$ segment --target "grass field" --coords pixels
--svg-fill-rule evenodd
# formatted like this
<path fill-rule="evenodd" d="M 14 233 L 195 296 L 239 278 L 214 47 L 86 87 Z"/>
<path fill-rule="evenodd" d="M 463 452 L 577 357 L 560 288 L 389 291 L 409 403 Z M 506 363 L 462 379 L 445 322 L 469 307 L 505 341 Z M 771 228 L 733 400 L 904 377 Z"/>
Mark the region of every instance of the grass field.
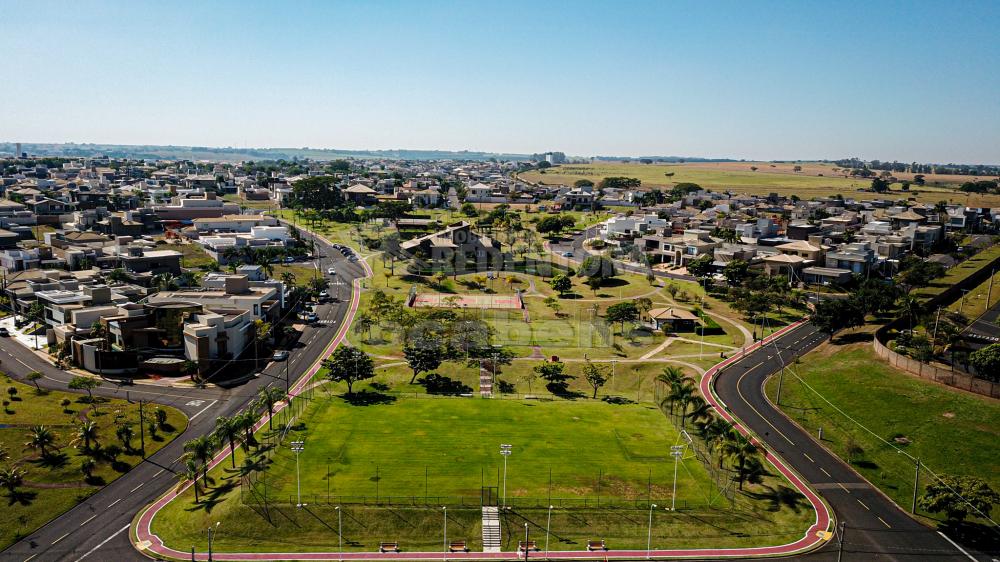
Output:
<path fill-rule="evenodd" d="M 376 550 L 379 541 L 399 541 L 405 550 L 437 550 L 442 542 L 443 509 L 446 505 L 450 538 L 467 540 L 472 550 L 481 549 L 480 502 L 482 485 L 503 488 L 501 442 L 514 445 L 507 468 L 507 499 L 513 508 L 502 521 L 505 549 L 512 550 L 527 521 L 534 539 L 541 541 L 548 505 L 553 505 L 552 548 L 584 549 L 586 539 L 604 538 L 615 548 L 645 548 L 649 499 L 668 507 L 673 474 L 668 447 L 681 441 L 677 431 L 650 403 L 618 405 L 597 401 L 489 400 L 462 398 L 403 398 L 371 405 L 356 405 L 318 391 L 291 436 L 307 443 L 299 459 L 304 509 L 296 509 L 295 457 L 285 446 L 274 453 L 267 475 L 257 480 L 255 497 L 247 489 L 242 502 L 238 484 L 222 480 L 232 473 L 227 462 L 212 472 L 216 480 L 209 500 L 193 507 L 190 489 L 155 518 L 152 529 L 176 548 L 202 547 L 204 528 L 219 521 L 218 549 L 332 551 L 337 545 L 338 514 L 333 507 L 343 505 L 344 550 Z M 729 546 L 775 544 L 798 538 L 815 516 L 801 501 L 779 501 L 781 482 L 769 475 L 734 498 L 735 510 L 717 488 L 705 468 L 688 454 L 680 465 L 676 513 L 656 512 L 652 534 L 655 547 Z M 265 505 L 261 496 L 265 480 L 270 500 Z"/>
<path fill-rule="evenodd" d="M 932 281 L 929 286 L 916 289 L 912 292 L 916 297 L 929 298 L 940 293 L 978 271 L 1000 256 L 1000 243 L 983 250 L 970 258 L 947 270 L 946 275 Z"/>
<path fill-rule="evenodd" d="M 115 444 L 123 447 L 115 435 L 115 419 L 118 414 L 135 425 L 138 419 L 138 404 L 130 404 L 122 400 L 98 400 L 97 409 L 81 400 L 81 395 L 54 391 L 37 392 L 35 387 L 19 383 L 4 377 L 5 393 L 8 388 L 17 389 L 16 399 L 0 412 L 0 447 L 10 458 L 0 460 L 0 467 L 17 466 L 27 471 L 23 485 L 15 496 L 4 490 L 4 501 L 0 510 L 0 549 L 4 548 L 88 497 L 104 485 L 116 479 L 140 461 L 138 426 L 134 426 L 136 435 L 132 440 L 133 449 L 124 451 L 114 462 L 107 459 L 98 461 L 91 478 L 87 480 L 81 470 L 81 463 L 87 456 L 80 450 L 70 445 L 76 423 L 86 418 L 98 424 L 99 443 L 105 447 Z M 147 433 L 145 442 L 147 454 L 156 451 L 182 432 L 187 423 L 183 414 L 173 408 L 163 407 L 167 414 L 168 430 L 159 431 L 155 440 Z M 45 425 L 55 434 L 57 451 L 45 458 L 25 447 L 30 429 L 33 425 Z M 153 420 L 153 407 L 147 406 L 145 413 L 147 421 Z M 70 401 L 68 406 L 61 405 L 64 398 Z"/>
<path fill-rule="evenodd" d="M 541 171 L 534 170 L 520 174 L 521 178 L 531 182 L 572 185 L 576 180 L 587 179 L 597 183 L 605 177 L 622 176 L 639 178 L 644 187 L 659 187 L 668 188 L 680 182 L 696 183 L 707 189 L 759 195 L 774 193 L 787 196 L 796 195 L 804 199 L 829 196 L 839 193 L 845 197 L 874 198 L 877 194 L 857 190 L 869 187 L 871 181 L 861 178 L 847 178 L 833 171 L 833 166 L 816 163 L 802 163 L 803 172 L 791 172 L 791 164 L 775 164 L 773 169 L 769 163 L 694 163 L 670 165 L 656 164 L 598 162 L 591 164 L 568 164 Z M 1000 195 L 965 194 L 952 189 L 965 177 L 943 176 L 929 179 L 941 185 L 911 186 L 910 191 L 904 192 L 897 183 L 890 192 L 881 196 L 888 198 L 913 198 L 920 202 L 934 203 L 943 200 L 975 206 L 1000 206 Z M 751 166 L 759 167 L 757 171 L 750 171 Z"/>
<path fill-rule="evenodd" d="M 1000 489 L 997 456 L 1000 452 L 1000 402 L 948 388 L 898 371 L 877 359 L 869 344 L 825 345 L 805 357 L 791 369 L 797 376 L 784 375 L 780 408 L 801 426 L 809 429 L 823 427 L 824 445 L 846 460 L 848 446 L 855 444 L 864 450 L 851 465 L 906 510 L 910 509 L 914 470 L 914 462 L 894 449 L 901 448 L 939 474 L 972 475 L 986 479 L 995 490 Z M 892 445 L 885 444 L 834 409 L 830 403 Z M 773 378 L 767 382 L 767 391 L 773 402 L 777 380 Z M 920 483 L 925 484 L 931 480 L 925 472 Z M 1000 505 L 993 509 L 994 519 L 1000 512 Z"/>

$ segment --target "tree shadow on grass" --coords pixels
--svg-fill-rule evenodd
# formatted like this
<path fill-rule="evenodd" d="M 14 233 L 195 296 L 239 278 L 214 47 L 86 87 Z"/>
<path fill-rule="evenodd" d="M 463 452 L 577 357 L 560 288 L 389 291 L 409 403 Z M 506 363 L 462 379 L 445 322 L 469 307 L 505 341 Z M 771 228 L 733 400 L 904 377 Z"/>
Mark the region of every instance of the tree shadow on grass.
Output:
<path fill-rule="evenodd" d="M 27 506 L 31 504 L 37 496 L 37 492 L 29 490 L 15 490 L 6 494 L 8 499 L 8 506 L 12 506 L 16 504 L 23 506 Z"/>
<path fill-rule="evenodd" d="M 626 405 L 635 404 L 636 402 L 630 399 L 624 397 L 618 396 L 604 396 L 601 400 L 609 404 L 616 405 Z"/>
<path fill-rule="evenodd" d="M 473 389 L 460 381 L 435 373 L 431 373 L 418 380 L 418 383 L 422 385 L 429 394 L 450 395 L 458 395 L 472 393 Z"/>
<path fill-rule="evenodd" d="M 387 394 L 365 390 L 343 395 L 340 397 L 346 402 L 354 406 L 366 406 L 390 404 L 396 401 L 396 397 Z"/>
<path fill-rule="evenodd" d="M 546 385 L 546 389 L 552 394 L 560 398 L 568 400 L 574 400 L 584 398 L 586 398 L 586 394 L 578 391 L 570 390 L 566 381 L 558 381 L 554 382 L 550 382 Z"/>
<path fill-rule="evenodd" d="M 764 486 L 767 491 L 758 493 L 754 492 L 744 492 L 748 497 L 769 502 L 768 511 L 776 512 L 784 508 L 788 508 L 797 513 L 806 505 L 806 498 L 797 491 L 792 488 L 782 485 L 777 485 L 776 487 Z"/>
<path fill-rule="evenodd" d="M 36 459 L 29 461 L 30 463 L 40 467 L 51 469 L 57 469 L 66 467 L 69 463 L 69 459 L 67 454 L 61 451 L 57 452 L 48 452 L 44 455 Z"/>

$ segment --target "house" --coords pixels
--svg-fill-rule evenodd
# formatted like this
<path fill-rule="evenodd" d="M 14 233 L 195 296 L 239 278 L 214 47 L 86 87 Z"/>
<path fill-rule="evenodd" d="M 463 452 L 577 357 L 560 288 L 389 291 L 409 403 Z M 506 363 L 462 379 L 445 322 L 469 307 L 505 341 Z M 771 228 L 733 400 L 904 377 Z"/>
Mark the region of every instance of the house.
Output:
<path fill-rule="evenodd" d="M 159 220 L 192 221 L 197 218 L 217 218 L 226 215 L 238 215 L 240 210 L 238 205 L 217 199 L 215 192 L 209 192 L 200 197 L 193 197 L 181 198 L 177 203 L 163 206 L 154 206 L 153 209 Z"/>
<path fill-rule="evenodd" d="M 409 257 L 426 260 L 427 268 L 454 268 L 460 270 L 474 269 L 478 271 L 499 268 L 503 262 L 503 254 L 501 244 L 494 239 L 475 233 L 468 222 L 462 221 L 451 225 L 440 231 L 406 241 L 400 244 L 400 250 Z"/>
<path fill-rule="evenodd" d="M 699 317 L 691 311 L 685 309 L 673 307 L 667 307 L 663 308 L 656 308 L 649 310 L 644 320 L 648 325 L 656 330 L 663 330 L 669 332 L 689 332 L 694 331 L 696 326 L 699 322 Z"/>
<path fill-rule="evenodd" d="M 667 220 L 661 218 L 655 214 L 648 214 L 644 215 L 618 216 L 608 219 L 604 224 L 599 231 L 602 238 L 606 239 L 610 238 L 629 237 L 640 235 L 660 229 L 666 228 L 669 224 Z"/>
<path fill-rule="evenodd" d="M 280 316 L 280 299 L 279 290 L 274 287 L 265 287 L 251 286 L 247 276 L 231 275 L 225 278 L 223 288 L 198 288 L 167 291 L 162 291 L 150 296 L 147 301 L 154 304 L 166 302 L 200 304 L 206 308 L 242 310 L 249 311 L 255 319 L 262 319 L 275 322 Z"/>
<path fill-rule="evenodd" d="M 266 226 L 277 226 L 278 222 L 275 217 L 266 215 L 240 215 L 226 215 L 219 217 L 207 217 L 194 219 L 192 223 L 199 232 L 249 232 L 253 227 Z"/>
<path fill-rule="evenodd" d="M 377 196 L 378 192 L 367 186 L 359 183 L 352 185 L 344 190 L 343 193 L 347 199 L 360 206 L 366 206 L 374 204 L 377 200 Z"/>
<path fill-rule="evenodd" d="M 124 270 L 128 273 L 135 275 L 141 274 L 156 275 L 165 273 L 180 276 L 181 270 L 180 264 L 182 253 L 172 250 L 146 250 L 141 246 L 133 245 L 127 247 L 124 253 L 120 253 L 118 257 Z M 120 245 L 117 250 L 121 251 Z"/>
<path fill-rule="evenodd" d="M 824 285 L 842 285 L 847 283 L 851 280 L 853 276 L 851 271 L 846 269 L 822 267 L 810 266 L 802 269 L 801 274 L 801 280 L 807 284 Z"/>

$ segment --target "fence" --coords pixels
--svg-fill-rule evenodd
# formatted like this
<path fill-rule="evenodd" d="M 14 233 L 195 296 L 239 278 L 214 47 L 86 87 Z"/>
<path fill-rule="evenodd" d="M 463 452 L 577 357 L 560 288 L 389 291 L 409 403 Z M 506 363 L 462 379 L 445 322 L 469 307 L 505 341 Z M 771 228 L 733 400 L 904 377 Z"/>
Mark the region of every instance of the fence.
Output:
<path fill-rule="evenodd" d="M 377 507 L 403 507 L 438 509 L 442 506 L 459 508 L 478 509 L 485 505 L 480 496 L 371 496 L 324 494 L 307 493 L 302 495 L 302 502 L 312 506 L 338 506 L 343 505 Z M 648 509 L 651 504 L 670 505 L 670 498 L 649 499 L 593 498 L 528 498 L 507 496 L 505 505 L 513 510 L 546 509 L 550 506 L 559 509 L 619 509 L 623 510 Z M 677 499 L 676 506 L 677 511 L 712 507 L 702 502 L 693 502 L 683 499 Z M 278 498 L 272 497 L 267 501 L 274 506 L 288 506 L 297 504 L 297 496 L 289 495 Z"/>
<path fill-rule="evenodd" d="M 873 343 L 876 355 L 893 366 L 922 378 L 974 393 L 1000 399 L 1000 384 L 994 383 L 987 380 L 978 378 L 963 372 L 957 372 L 921 362 L 913 358 L 894 352 L 881 342 L 880 334 L 876 333 Z"/>

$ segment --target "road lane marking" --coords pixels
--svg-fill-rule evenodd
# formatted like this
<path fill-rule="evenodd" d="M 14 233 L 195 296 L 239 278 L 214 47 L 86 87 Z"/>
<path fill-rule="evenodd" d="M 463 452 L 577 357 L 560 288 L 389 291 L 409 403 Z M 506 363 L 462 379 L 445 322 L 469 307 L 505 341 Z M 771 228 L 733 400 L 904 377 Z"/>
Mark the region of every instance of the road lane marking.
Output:
<path fill-rule="evenodd" d="M 110 508 L 118 503 L 123 500 L 120 498 L 108 505 L 108 508 Z"/>
<path fill-rule="evenodd" d="M 70 534 L 68 533 L 66 533 L 51 543 L 53 545 L 54 545 L 59 542 L 65 538 Z"/>
<path fill-rule="evenodd" d="M 164 469 L 161 469 L 155 473 L 152 477 L 152 478 L 156 478 L 159 475 L 164 472 Z"/>
<path fill-rule="evenodd" d="M 803 453 L 803 454 L 810 462 L 815 463 L 815 462 L 807 453 Z"/>
<path fill-rule="evenodd" d="M 953 546 L 968 558 L 974 561 L 978 560 L 970 554 L 965 550 L 946 535 L 938 530 L 938 534 L 944 538 Z"/>
<path fill-rule="evenodd" d="M 828 477 L 832 477 L 825 469 L 821 467 L 820 470 Z"/>
<path fill-rule="evenodd" d="M 98 516 L 95 514 L 91 516 L 91 517 L 79 524 L 81 527 L 86 524 Z"/>
<path fill-rule="evenodd" d="M 870 508 L 863 502 L 859 499 L 855 500 L 863 507 L 867 510 L 870 511 Z"/>
<path fill-rule="evenodd" d="M 758 366 L 762 365 L 763 361 L 741 375 L 737 382 L 737 391 L 743 402 L 751 408 L 757 415 L 783 438 L 793 446 L 796 444 L 791 440 L 775 426 L 758 410 L 747 399 L 740 387 L 743 378 L 753 371 Z M 763 386 L 764 382 L 763 380 L 761 384 Z"/>
<path fill-rule="evenodd" d="M 837 484 L 846 492 L 849 494 L 850 494 L 850 492 L 842 483 L 838 482 Z"/>
<path fill-rule="evenodd" d="M 218 400 L 212 400 L 207 406 L 189 418 L 189 422 L 193 420 L 203 413 L 209 408 L 213 406 L 214 404 L 218 402 Z"/>
<path fill-rule="evenodd" d="M 90 550 L 74 561 L 79 562 L 102 547 L 118 535 L 125 531 L 129 529 L 129 525 L 126 525 Z"/>
<path fill-rule="evenodd" d="M 142 482 L 130 491 L 131 494 L 140 488 L 146 483 L 144 482 Z"/>
<path fill-rule="evenodd" d="M 37 556 L 37 552 L 36 554 L 34 554 L 25 559 L 23 562 L 27 562 L 31 560 Z"/>
<path fill-rule="evenodd" d="M 891 528 L 892 527 L 879 516 L 877 516 L 877 517 L 881 523 L 882 522 L 887 528 Z M 974 558 L 973 560 L 975 560 Z"/>

